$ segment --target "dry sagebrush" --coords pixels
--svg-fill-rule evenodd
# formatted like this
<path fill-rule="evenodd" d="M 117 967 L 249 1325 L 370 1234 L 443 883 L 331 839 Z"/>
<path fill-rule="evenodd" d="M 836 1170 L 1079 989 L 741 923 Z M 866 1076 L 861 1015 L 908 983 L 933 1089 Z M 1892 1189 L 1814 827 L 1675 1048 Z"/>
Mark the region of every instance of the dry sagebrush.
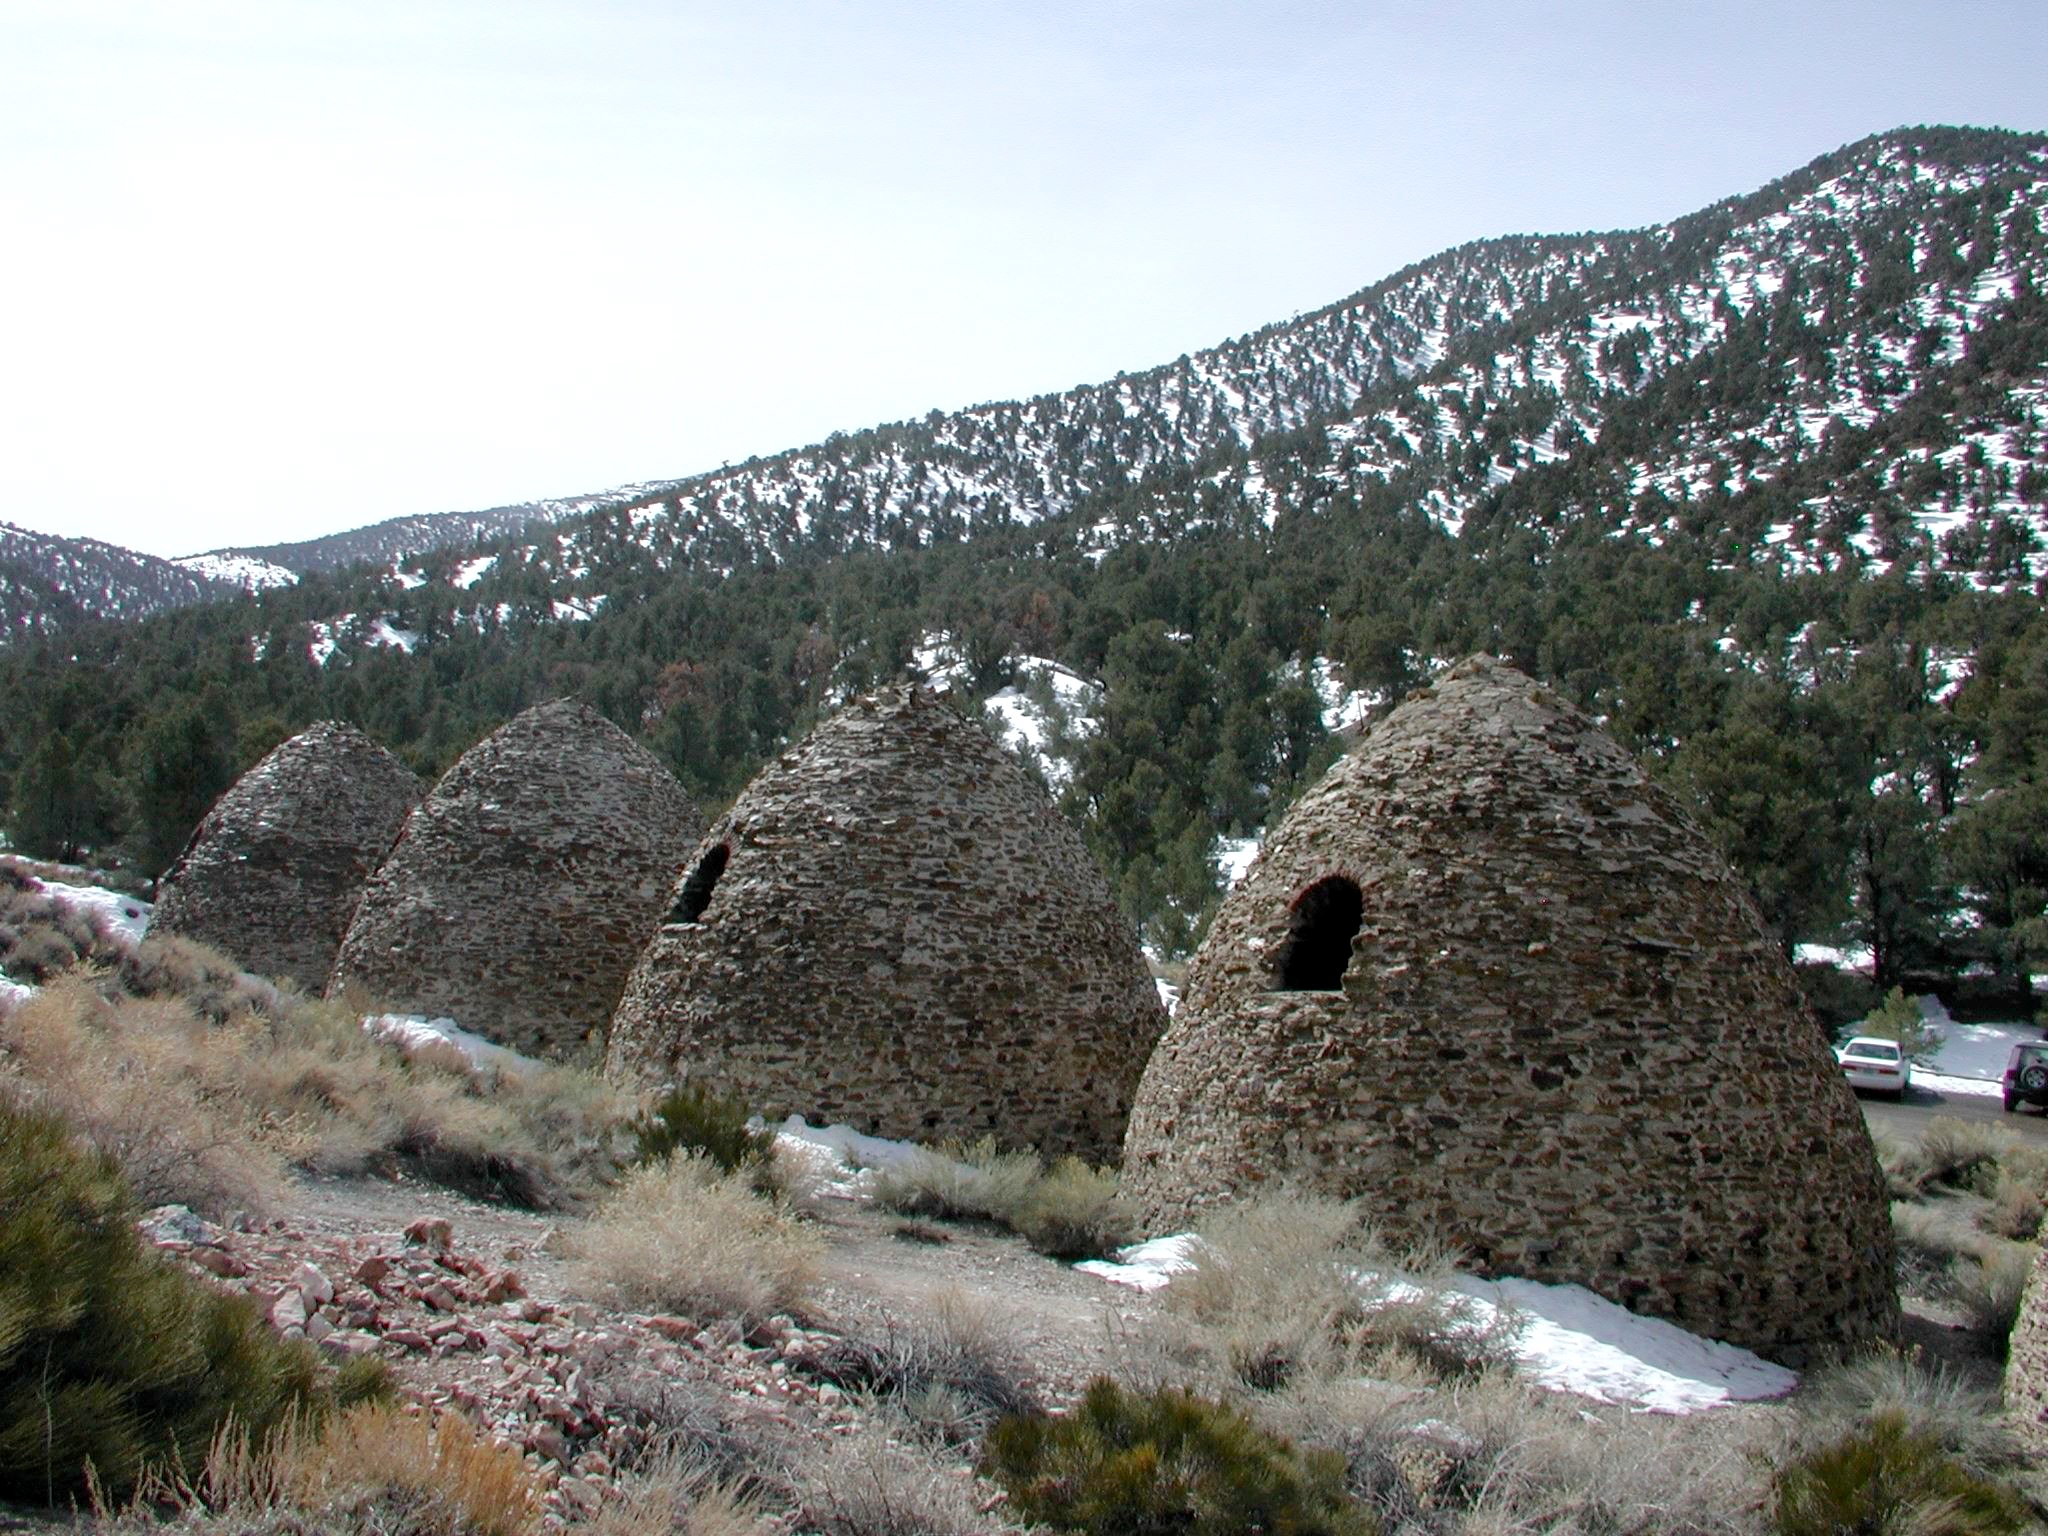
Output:
<path fill-rule="evenodd" d="M 196 1477 L 161 1476 L 139 1490 L 134 1504 L 111 1524 L 116 1536 L 139 1536 L 156 1527 L 156 1511 L 173 1510 L 182 1530 L 231 1536 L 303 1536 L 310 1531 L 402 1533 L 406 1536 L 520 1536 L 539 1527 L 540 1484 L 517 1450 L 490 1439 L 457 1413 L 445 1412 L 437 1418 L 384 1403 L 354 1408 L 317 1431 L 298 1421 L 256 1440 L 231 1425 L 217 1437 Z"/>
<path fill-rule="evenodd" d="M 608 1304 L 671 1312 L 701 1320 L 730 1319 L 749 1327 L 798 1303 L 815 1280 L 824 1243 L 781 1206 L 757 1195 L 747 1172 L 724 1173 L 702 1155 L 679 1155 L 632 1171 L 572 1240 L 575 1284 L 580 1291 Z"/>
<path fill-rule="evenodd" d="M 1184 1365 L 1201 1366 L 1242 1387 L 1269 1391 L 1292 1382 L 1364 1374 L 1429 1381 L 1509 1367 L 1521 1321 L 1512 1312 L 1486 1309 L 1451 1288 L 1452 1269 L 1447 1255 L 1393 1248 L 1364 1220 L 1358 1203 L 1293 1191 L 1264 1194 L 1211 1213 L 1199 1223 L 1189 1268 L 1175 1275 L 1166 1292 L 1166 1351 Z"/>
<path fill-rule="evenodd" d="M 474 1073 L 461 1061 L 414 1060 L 363 1033 L 356 1007 L 266 991 L 211 1017 L 204 1009 L 225 1006 L 203 971 L 199 1005 L 169 983 L 153 996 L 131 996 L 103 972 L 75 968 L 0 1017 L 0 1092 L 57 1111 L 93 1145 L 117 1158 L 144 1204 L 179 1202 L 216 1216 L 273 1205 L 288 1170 L 296 1167 L 339 1174 L 389 1171 L 402 1165 L 469 1193 L 540 1207 L 570 1205 L 608 1179 L 629 1139 L 633 1101 L 591 1074 L 557 1066 L 495 1078 Z"/>

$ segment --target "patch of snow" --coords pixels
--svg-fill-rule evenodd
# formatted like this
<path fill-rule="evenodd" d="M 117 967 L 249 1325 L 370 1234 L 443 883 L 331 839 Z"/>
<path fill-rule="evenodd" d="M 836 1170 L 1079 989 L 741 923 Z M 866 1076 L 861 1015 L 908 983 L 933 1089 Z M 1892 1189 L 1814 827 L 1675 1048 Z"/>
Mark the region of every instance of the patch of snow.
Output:
<path fill-rule="evenodd" d="M 1154 977 L 1155 986 L 1161 1005 L 1169 1017 L 1175 1014 L 1180 996 L 1180 988 L 1162 977 Z"/>
<path fill-rule="evenodd" d="M 35 995 L 38 989 L 28 984 L 17 982 L 8 977 L 4 973 L 0 973 L 0 1013 L 13 1006 Z"/>
<path fill-rule="evenodd" d="M 248 556 L 225 554 L 204 554 L 174 559 L 173 563 L 206 578 L 233 583 L 250 592 L 298 584 L 298 574 L 286 568 Z"/>
<path fill-rule="evenodd" d="M 1325 730 L 1337 734 L 1363 724 L 1370 716 L 1371 711 L 1387 701 L 1383 690 L 1350 689 L 1337 677 L 1334 663 L 1325 657 L 1316 657 L 1313 669 L 1313 685 L 1322 705 L 1322 719 Z"/>
<path fill-rule="evenodd" d="M 1780 1398 L 1798 1386 L 1798 1374 L 1735 1345 L 1700 1337 L 1665 1320 L 1640 1316 L 1580 1286 L 1546 1284 L 1514 1278 L 1491 1282 L 1459 1276 L 1456 1287 L 1489 1308 L 1513 1308 L 1525 1321 L 1514 1347 L 1521 1370 L 1537 1384 L 1607 1402 L 1673 1414 L 1687 1414 L 1728 1404 Z"/>
<path fill-rule="evenodd" d="M 452 570 L 449 577 L 449 586 L 465 589 L 473 587 L 481 577 L 494 567 L 498 559 L 497 555 L 485 555 L 463 562 Z"/>
<path fill-rule="evenodd" d="M 380 1014 L 362 1018 L 362 1028 L 373 1037 L 391 1044 L 409 1056 L 422 1049 L 437 1045 L 453 1046 L 474 1069 L 501 1072 L 515 1076 L 525 1076 L 542 1069 L 545 1064 L 461 1028 L 453 1018 L 405 1014 Z"/>
<path fill-rule="evenodd" d="M 42 891 L 68 906 L 98 915 L 111 932 L 131 945 L 140 941 L 146 933 L 153 910 L 152 904 L 126 894 L 96 886 L 80 886 L 57 881 L 37 879 L 36 883 Z"/>
<path fill-rule="evenodd" d="M 414 651 L 421 637 L 418 632 L 400 629 L 393 625 L 387 617 L 381 616 L 374 623 L 365 638 L 368 644 L 379 646 L 392 646 L 400 649 L 409 655 Z"/>
<path fill-rule="evenodd" d="M 1261 833 L 1241 838 L 1218 838 L 1212 856 L 1212 860 L 1225 884 L 1225 890 L 1233 888 L 1243 880 L 1260 849 L 1262 841 Z"/>
<path fill-rule="evenodd" d="M 1513 1348 L 1522 1370 L 1536 1384 L 1602 1401 L 1673 1414 L 1687 1414 L 1731 1403 L 1779 1398 L 1798 1386 L 1797 1374 L 1739 1347 L 1700 1337 L 1663 1320 L 1636 1315 L 1580 1286 L 1547 1284 L 1521 1279 L 1490 1281 L 1460 1276 L 1452 1284 L 1471 1303 L 1470 1326 L 1484 1327 L 1505 1310 L 1522 1320 Z M 1091 1261 L 1074 1267 L 1112 1282 L 1151 1292 L 1168 1284 L 1176 1272 L 1192 1267 L 1196 1237 L 1181 1233 L 1121 1249 L 1115 1262 Z M 1377 1277 L 1360 1276 L 1362 1283 L 1378 1287 Z"/>
<path fill-rule="evenodd" d="M 1794 961 L 1800 964 L 1826 964 L 1841 970 L 1852 971 L 1867 975 L 1873 974 L 1874 958 L 1868 947 L 1858 946 L 1844 948 L 1812 943 L 1803 943 L 1795 947 Z"/>
<path fill-rule="evenodd" d="M 806 1164 L 824 1195 L 848 1200 L 864 1198 L 872 1191 L 874 1170 L 903 1165 L 926 1153 L 913 1143 L 869 1136 L 841 1123 L 819 1128 L 811 1126 L 802 1115 L 793 1114 L 774 1129 L 779 1149 Z"/>
<path fill-rule="evenodd" d="M 1920 999 L 1923 1013 L 1941 1030 L 1939 1044 L 1916 1059 L 1914 1081 L 1941 1091 L 1950 1091 L 1931 1079 L 1935 1077 L 1984 1085 L 1974 1091 L 1998 1093 L 2012 1044 L 2042 1040 L 2043 1030 L 2030 1022 L 1957 1023 L 1948 1017 L 1935 997 Z M 1927 1005 L 1940 1012 L 1937 1018 Z"/>
<path fill-rule="evenodd" d="M 1180 1234 L 1148 1240 L 1119 1250 L 1115 1261 L 1095 1260 L 1076 1263 L 1073 1268 L 1121 1285 L 1148 1292 L 1165 1287 L 1174 1273 L 1194 1267 L 1193 1249 L 1199 1240 L 1192 1234 Z"/>

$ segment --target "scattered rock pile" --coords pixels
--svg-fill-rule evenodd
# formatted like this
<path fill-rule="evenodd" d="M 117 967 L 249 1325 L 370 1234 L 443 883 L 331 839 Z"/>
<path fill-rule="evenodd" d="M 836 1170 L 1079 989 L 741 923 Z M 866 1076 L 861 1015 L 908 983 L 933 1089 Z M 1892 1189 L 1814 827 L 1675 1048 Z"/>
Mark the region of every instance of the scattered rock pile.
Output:
<path fill-rule="evenodd" d="M 1220 913 L 1188 975 L 1183 1001 L 1140 1086 L 1125 1148 L 1125 1185 L 1152 1231 L 1173 1231 L 1202 1207 L 1268 1181 L 1293 1178 L 1365 1204 L 1393 1235 L 1462 1249 L 1483 1272 L 1583 1284 L 1617 1302 L 1789 1363 L 1894 1337 L 1899 1319 L 1885 1188 L 1862 1117 L 1792 976 L 1736 875 L 1623 749 L 1585 717 L 1509 666 L 1474 657 L 1399 707 L 1298 801 Z"/>
<path fill-rule="evenodd" d="M 335 961 L 328 992 L 356 984 L 392 1011 L 452 1017 L 464 1028 L 529 1054 L 560 1055 L 602 1031 L 703 820 L 678 783 L 652 755 L 587 705 L 561 699 L 526 711 L 464 754 L 408 819 L 397 845 L 369 883 Z"/>
<path fill-rule="evenodd" d="M 280 745 L 245 773 L 210 809 L 177 862 L 163 877 L 152 921 L 153 933 L 188 937 L 219 949 L 256 974 L 290 979 L 314 994 L 323 987 L 364 887 L 389 850 L 426 788 L 397 758 L 353 725 L 323 721 Z"/>
<path fill-rule="evenodd" d="M 307 1339 L 338 1359 L 373 1352 L 388 1360 L 406 1397 L 432 1409 L 457 1408 L 506 1444 L 521 1448 L 546 1485 L 551 1523 L 589 1515 L 607 1498 L 616 1476 L 665 1429 L 685 1424 L 758 1446 L 795 1431 L 808 1436 L 850 1434 L 861 1420 L 857 1402 L 839 1388 L 807 1376 L 806 1364 L 828 1348 L 833 1338 L 776 1316 L 744 1338 L 731 1324 L 708 1327 L 674 1316 L 609 1313 L 585 1304 L 532 1297 L 517 1265 L 532 1256 L 516 1245 L 492 1260 L 460 1248 L 449 1220 L 422 1218 L 399 1233 L 327 1236 L 279 1223 L 234 1230 L 203 1221 L 181 1207 L 163 1207 L 139 1223 L 145 1238 L 230 1290 L 253 1297 L 282 1336 Z"/>
<path fill-rule="evenodd" d="M 794 1112 L 893 1138 L 993 1135 L 1006 1144 L 1114 1161 L 1138 1074 L 1166 1021 L 1135 938 L 1076 833 L 987 732 L 923 689 L 904 686 L 857 700 L 764 770 L 708 836 L 633 974 L 612 1024 L 608 1071 L 646 1079 L 699 1079 L 776 1120 Z"/>

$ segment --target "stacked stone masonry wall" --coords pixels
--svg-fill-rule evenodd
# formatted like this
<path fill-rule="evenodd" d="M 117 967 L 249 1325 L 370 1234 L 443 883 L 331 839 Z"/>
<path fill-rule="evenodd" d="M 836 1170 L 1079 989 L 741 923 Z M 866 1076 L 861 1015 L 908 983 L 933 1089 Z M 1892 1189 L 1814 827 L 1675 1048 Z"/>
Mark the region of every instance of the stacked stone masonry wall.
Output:
<path fill-rule="evenodd" d="M 1077 835 L 987 733 L 923 690 L 902 688 L 855 702 L 762 772 L 696 853 L 693 870 L 717 847 L 730 853 L 697 920 L 664 924 L 636 968 L 611 1030 L 610 1070 L 628 1077 L 701 1080 L 776 1119 L 792 1113 L 897 1138 L 993 1135 L 1006 1144 L 1113 1162 L 1139 1073 L 1166 1020 L 1138 946 Z"/>
<path fill-rule="evenodd" d="M 190 938 L 217 948 L 256 974 L 292 980 L 313 994 L 322 989 L 365 884 L 384 858 L 426 787 L 389 752 L 351 724 L 322 721 L 282 744 L 246 772 L 211 808 L 176 864 L 162 879 L 151 931 Z"/>
<path fill-rule="evenodd" d="M 2037 1253 L 2011 1337 L 2003 1387 L 2004 1406 L 2021 1438 L 2034 1456 L 2048 1455 L 2048 1248 Z"/>
<path fill-rule="evenodd" d="M 1142 1083 L 1126 1144 L 1125 1183 L 1154 1230 L 1174 1230 L 1208 1205 L 1285 1178 L 1356 1198 L 1396 1237 L 1452 1244 L 1487 1273 L 1580 1283 L 1627 1306 L 1790 1362 L 1892 1336 L 1899 1321 L 1885 1187 L 1859 1110 L 1739 879 L 1622 749 L 1579 714 L 1509 667 L 1477 657 L 1390 715 L 1299 801 L 1223 909 L 1190 971 L 1182 1004 Z M 1357 882 L 1365 911 L 1339 992 L 1277 991 L 1275 967 L 1300 893 L 1333 874 Z"/>
<path fill-rule="evenodd" d="M 518 1051 L 559 1056 L 600 1038 L 631 967 L 662 913 L 678 869 L 704 821 L 679 784 L 653 756 L 589 707 L 563 699 L 528 710 L 463 755 L 408 820 L 399 842 L 368 886 L 332 970 L 330 993 L 354 985 L 394 1011 L 453 1017 L 464 1027 Z"/>

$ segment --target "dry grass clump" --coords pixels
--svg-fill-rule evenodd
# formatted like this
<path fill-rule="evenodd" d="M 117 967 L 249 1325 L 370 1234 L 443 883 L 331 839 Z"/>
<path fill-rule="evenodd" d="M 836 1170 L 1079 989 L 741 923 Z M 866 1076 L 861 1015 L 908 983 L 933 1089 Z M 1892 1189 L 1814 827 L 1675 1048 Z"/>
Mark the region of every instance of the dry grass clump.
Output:
<path fill-rule="evenodd" d="M 0 971 L 16 982 L 39 987 L 82 961 L 116 963 L 125 949 L 125 941 L 112 935 L 105 922 L 90 910 L 75 907 L 28 885 L 11 861 L 0 861 Z"/>
<path fill-rule="evenodd" d="M 408 1168 L 465 1192 L 546 1209 L 572 1203 L 610 1177 L 628 1137 L 634 1102 L 590 1073 L 555 1066 L 517 1075 L 476 1074 L 462 1061 L 413 1060 L 365 1034 L 353 1007 L 252 991 L 216 1020 L 201 1010 L 225 999 L 200 968 L 201 1007 L 168 986 L 148 998 L 129 995 L 106 973 L 82 969 L 63 974 L 0 1018 L 0 1087 L 54 1110 L 121 1163 L 144 1204 L 179 1202 L 216 1216 L 272 1205 L 288 1168 L 348 1174 Z M 176 961 L 192 955 L 169 945 L 160 954 Z"/>
<path fill-rule="evenodd" d="M 725 1174 L 702 1155 L 680 1155 L 632 1171 L 572 1240 L 576 1285 L 586 1294 L 614 1305 L 674 1312 L 701 1320 L 733 1318 L 747 1328 L 796 1305 L 816 1279 L 823 1241 L 781 1207 L 755 1194 L 746 1172 Z"/>
<path fill-rule="evenodd" d="M 406 1536 L 515 1536 L 538 1527 L 540 1485 L 517 1450 L 488 1439 L 461 1416 L 448 1411 L 434 1419 L 386 1403 L 353 1408 L 316 1432 L 296 1422 L 254 1443 L 246 1432 L 230 1428 L 217 1437 L 196 1479 L 160 1478 L 145 1486 L 115 1527 L 126 1536 L 149 1528 L 153 1509 L 175 1510 L 182 1528 L 272 1536 L 298 1536 L 310 1530 L 402 1533 Z"/>
<path fill-rule="evenodd" d="M 2004 1360 L 2038 1250 L 2033 1245 L 1994 1240 L 1977 1257 L 1959 1257 L 1952 1262 L 1948 1285 L 1950 1297 L 1964 1310 L 1968 1327 L 1979 1348 L 1991 1358 Z"/>
<path fill-rule="evenodd" d="M 1589 1407 L 1490 1372 L 1423 1393 L 1358 1379 L 1307 1382 L 1245 1400 L 1257 1421 L 1299 1444 L 1339 1452 L 1346 1462 L 1346 1485 L 1387 1531 L 1440 1536 L 1488 1536 L 1511 1532 L 1695 1533 L 1699 1536 L 1756 1532 L 1768 1495 L 1765 1433 L 1756 1421 L 1722 1413 L 1676 1418 Z"/>
<path fill-rule="evenodd" d="M 796 1368 L 812 1378 L 871 1395 L 899 1410 L 911 1426 L 956 1446 L 978 1438 L 1001 1416 L 1036 1409 L 1037 1401 L 1025 1383 L 1027 1368 L 1024 1347 L 1003 1328 L 991 1304 L 950 1288 L 934 1293 L 928 1311 L 912 1316 L 862 1317 L 798 1362 Z"/>
<path fill-rule="evenodd" d="M 873 1193 L 877 1202 L 903 1214 L 941 1220 L 986 1219 L 1009 1225 L 1008 1217 L 1019 1208 L 1042 1172 L 1038 1158 L 1029 1152 L 1005 1152 L 990 1135 L 972 1143 L 946 1142 L 931 1150 L 919 1148 L 906 1159 L 878 1171 Z"/>
<path fill-rule="evenodd" d="M 2000 1126 L 1939 1117 L 1928 1125 L 1918 1146 L 1886 1145 L 1881 1150 L 1894 1192 L 1904 1194 L 1891 1206 L 1902 1290 L 1962 1309 L 1973 1342 L 1986 1357 L 2003 1360 L 2031 1267 L 2048 1203 L 2048 1149 L 2026 1142 Z"/>
<path fill-rule="evenodd" d="M 218 1024 L 250 1011 L 276 1017 L 285 1007 L 285 993 L 274 983 L 242 971 L 232 959 L 199 941 L 183 937 L 149 935 L 131 949 L 125 949 L 103 987 L 108 996 L 124 995 L 137 998 L 175 998 L 208 1022 Z"/>
<path fill-rule="evenodd" d="M 822 1536 L 990 1536 L 1017 1529 L 983 1507 L 989 1504 L 965 1464 L 928 1449 L 891 1439 L 880 1426 L 869 1424 L 852 1434 L 831 1441 L 798 1464 L 795 1475 L 796 1528 Z"/>
<path fill-rule="evenodd" d="M 1450 1288 L 1453 1273 L 1447 1255 L 1393 1250 L 1364 1222 L 1358 1203 L 1292 1191 L 1261 1195 L 1211 1213 L 1199 1225 L 1190 1268 L 1176 1275 L 1165 1291 L 1167 1317 L 1181 1324 L 1177 1353 L 1207 1361 L 1244 1386 L 1267 1392 L 1298 1380 L 1362 1374 L 1440 1381 L 1510 1367 L 1521 1320 L 1510 1312 L 1488 1308 Z"/>
<path fill-rule="evenodd" d="M 1114 1170 L 1093 1168 L 1076 1157 L 1061 1158 L 1048 1172 L 1033 1152 L 1002 1150 L 991 1136 L 972 1143 L 946 1142 L 931 1150 L 919 1149 L 902 1162 L 879 1171 L 874 1187 L 875 1201 L 904 1215 L 939 1220 L 986 1220 L 1024 1237 L 1036 1250 L 1062 1260 L 1106 1256 L 1135 1237 L 1135 1219 L 1119 1197 Z"/>
<path fill-rule="evenodd" d="M 2018 1139 L 2013 1134 L 1994 1124 L 1939 1115 L 1925 1126 L 1916 1148 L 1907 1149 L 1898 1171 L 1918 1193 L 1938 1188 L 1963 1189 L 1989 1195 L 2001 1163 Z"/>
<path fill-rule="evenodd" d="M 1080 1259 L 1107 1256 L 1137 1237 L 1136 1218 L 1120 1197 L 1117 1176 L 1112 1169 L 1093 1167 L 1075 1156 L 1059 1159 L 1028 1191 L 1010 1222 L 1034 1249 L 1057 1259 Z"/>
<path fill-rule="evenodd" d="M 767 1528 L 760 1497 L 717 1479 L 684 1450 L 670 1448 L 619 1480 L 614 1496 L 606 1500 L 595 1516 L 578 1528 L 586 1536 L 753 1536 Z"/>

